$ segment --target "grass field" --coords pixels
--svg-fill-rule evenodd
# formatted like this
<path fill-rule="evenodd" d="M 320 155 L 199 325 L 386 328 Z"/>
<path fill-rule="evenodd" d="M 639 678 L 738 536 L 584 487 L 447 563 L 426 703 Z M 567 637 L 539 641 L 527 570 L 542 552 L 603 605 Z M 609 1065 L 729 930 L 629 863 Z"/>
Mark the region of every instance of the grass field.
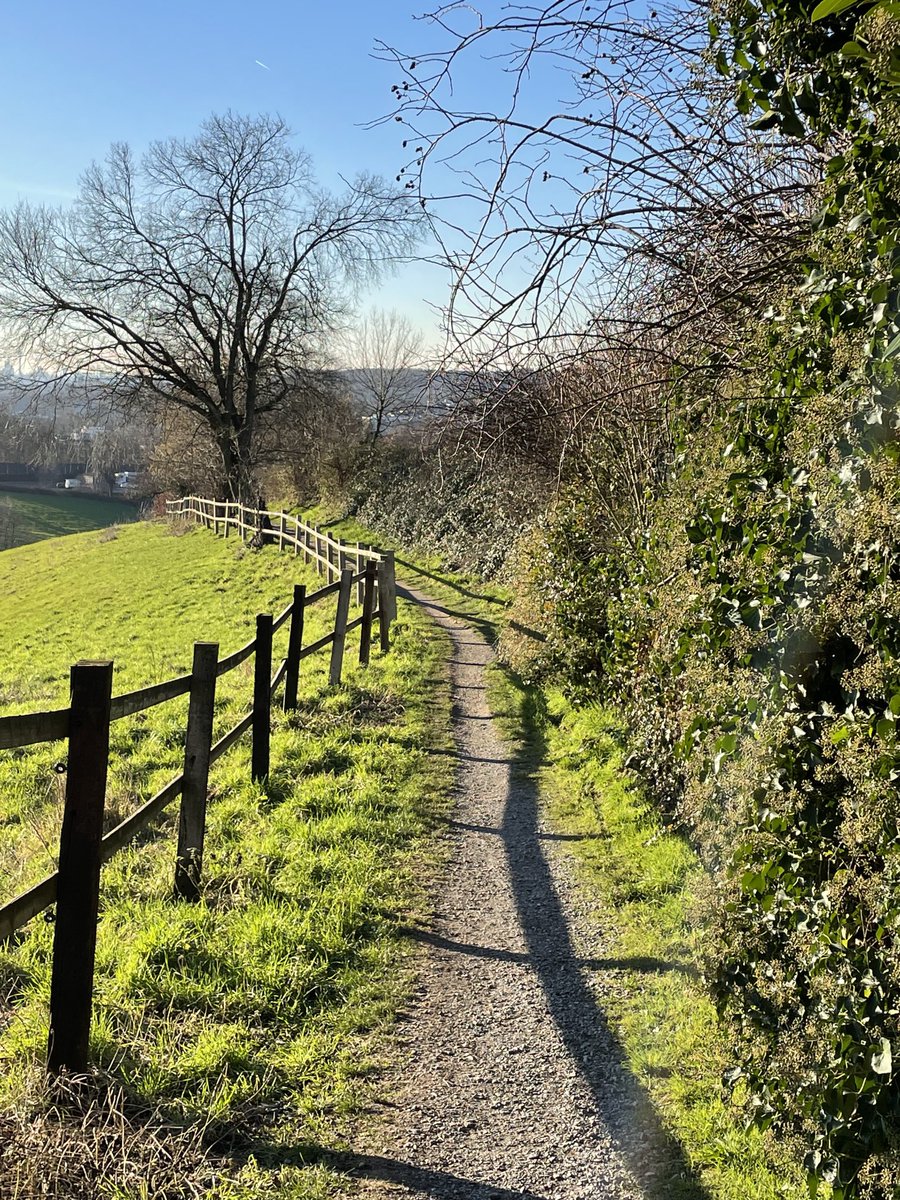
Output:
<path fill-rule="evenodd" d="M 0 548 L 14 547 L 69 534 L 104 528 L 117 523 L 127 523 L 137 519 L 136 505 L 119 501 L 67 494 L 62 490 L 58 496 L 8 491 L 0 488 L 0 529 L 9 531 L 9 540 L 5 536 Z"/>
<path fill-rule="evenodd" d="M 86 1125 L 76 1111 L 54 1116 L 39 1077 L 45 1046 L 52 926 L 39 918 L 0 957 L 0 1194 L 29 1200 L 54 1180 L 60 1195 L 173 1200 L 189 1197 L 311 1197 L 330 1187 L 328 1170 L 314 1164 L 322 1147 L 334 1146 L 387 1049 L 392 1017 L 408 986 L 397 925 L 421 904 L 416 865 L 432 843 L 426 838 L 448 795 L 447 720 L 444 638 L 402 601 L 392 650 L 364 671 L 350 664 L 340 689 L 324 688 L 325 655 L 304 661 L 299 712 L 274 719 L 271 775 L 265 787 L 250 784 L 248 745 L 230 751 L 213 770 L 201 903 L 175 903 L 171 897 L 174 852 L 172 814 L 103 869 L 93 1044 L 99 1101 Z M 197 528 L 186 532 L 145 524 L 120 530 L 114 538 L 94 533 L 27 546 L 0 556 L 0 654 L 5 667 L 0 712 L 63 702 L 69 663 L 82 656 L 115 659 L 115 693 L 189 669 L 193 640 L 218 640 L 224 654 L 252 637 L 254 614 L 283 608 L 294 582 L 317 583 L 293 558 L 270 547 L 256 553 Z M 65 752 L 60 745 L 0 754 L 0 869 L 5 899 L 52 865 L 60 813 L 53 763 Z M 116 723 L 108 805 L 117 819 L 181 766 L 184 699 Z M 252 664 L 222 678 L 216 706 L 217 733 L 230 726 L 249 706 Z M 310 627 L 310 639 L 333 619 L 324 604 Z"/>

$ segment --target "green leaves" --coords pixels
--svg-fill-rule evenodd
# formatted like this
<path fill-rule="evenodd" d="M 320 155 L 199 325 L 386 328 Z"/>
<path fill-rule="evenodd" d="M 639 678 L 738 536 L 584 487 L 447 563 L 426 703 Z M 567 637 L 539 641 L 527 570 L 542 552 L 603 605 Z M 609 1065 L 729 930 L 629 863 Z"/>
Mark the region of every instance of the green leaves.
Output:
<path fill-rule="evenodd" d="M 878 0 L 874 3 L 870 0 L 820 0 L 811 14 L 811 21 L 815 23 L 831 16 L 836 16 L 851 8 L 857 7 L 868 11 L 872 9 L 880 9 L 896 16 L 900 10 L 900 5 L 893 0 Z"/>
<path fill-rule="evenodd" d="M 816 22 L 822 20 L 826 17 L 836 15 L 850 8 L 865 2 L 865 0 L 821 0 L 814 9 L 811 15 L 811 21 Z"/>

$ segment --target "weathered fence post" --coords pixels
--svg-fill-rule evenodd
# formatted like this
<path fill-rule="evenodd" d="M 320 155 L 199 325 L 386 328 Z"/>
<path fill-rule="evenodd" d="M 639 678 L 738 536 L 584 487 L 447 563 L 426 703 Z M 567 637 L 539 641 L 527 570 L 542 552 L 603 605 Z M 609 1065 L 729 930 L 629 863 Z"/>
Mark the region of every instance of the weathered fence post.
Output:
<path fill-rule="evenodd" d="M 375 596 L 376 570 L 374 562 L 370 560 L 365 567 L 364 590 L 362 605 L 362 619 L 360 636 L 359 661 L 361 665 L 367 666 L 370 659 L 370 654 Z"/>
<path fill-rule="evenodd" d="M 268 777 L 270 758 L 271 697 L 273 618 L 270 614 L 259 614 L 256 619 L 256 636 L 252 735 L 252 756 L 251 773 L 254 782 Z"/>
<path fill-rule="evenodd" d="M 48 1070 L 54 1074 L 63 1069 L 80 1074 L 87 1070 L 100 883 L 101 845 L 109 747 L 110 711 L 113 662 L 80 662 L 72 666 L 70 675 L 71 697 L 66 792 L 59 853 L 56 921 L 54 930 L 48 1053 Z"/>
<path fill-rule="evenodd" d="M 356 543 L 355 568 L 356 574 L 360 574 L 364 571 L 363 563 L 366 561 L 361 554 L 362 544 L 358 541 Z M 357 583 L 357 589 L 356 600 L 359 605 L 363 605 L 364 601 L 364 593 L 365 583 L 364 579 L 360 578 Z"/>
<path fill-rule="evenodd" d="M 199 642 L 194 645 L 189 707 L 185 745 L 184 774 L 180 812 L 174 888 L 175 896 L 189 900 L 199 899 L 205 827 L 208 781 L 218 660 L 218 643 Z"/>
<path fill-rule="evenodd" d="M 317 572 L 321 575 L 325 574 L 326 567 L 323 561 L 324 555 L 322 540 L 318 526 L 316 526 L 315 538 L 316 566 Z"/>
<path fill-rule="evenodd" d="M 288 646 L 283 703 L 284 711 L 296 709 L 299 677 L 300 657 L 303 636 L 305 613 L 306 589 L 305 585 L 295 585 Z"/>
<path fill-rule="evenodd" d="M 384 552 L 377 566 L 379 623 L 381 651 L 386 652 L 390 649 L 390 626 L 395 614 L 395 601 L 393 590 L 394 552 Z"/>
<path fill-rule="evenodd" d="M 347 569 L 342 572 L 339 588 L 329 675 L 329 684 L 334 685 L 341 683 L 341 678 L 352 583 L 352 572 Z"/>
<path fill-rule="evenodd" d="M 387 578 L 389 597 L 390 622 L 396 621 L 397 616 L 396 570 L 395 561 L 395 551 L 388 550 L 383 552 L 385 558 L 387 562 Z"/>

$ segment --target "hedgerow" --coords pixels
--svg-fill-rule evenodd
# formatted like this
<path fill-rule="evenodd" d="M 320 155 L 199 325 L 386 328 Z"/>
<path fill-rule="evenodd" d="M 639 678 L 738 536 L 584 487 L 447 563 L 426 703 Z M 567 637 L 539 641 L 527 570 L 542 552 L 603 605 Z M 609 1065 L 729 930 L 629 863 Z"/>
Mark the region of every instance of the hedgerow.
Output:
<path fill-rule="evenodd" d="M 813 1196 L 825 1181 L 835 1197 L 900 1197 L 900 1058 L 900 420 L 895 362 L 900 349 L 900 124 L 900 10 L 893 4 L 823 3 L 816 10 L 784 0 L 738 0 L 725 6 L 711 32 L 719 69 L 734 80 L 738 107 L 764 128 L 805 139 L 826 165 L 803 273 L 746 331 L 743 371 L 714 410 L 681 422 L 679 450 L 670 479 L 657 496 L 638 552 L 609 538 L 585 484 L 561 499 L 540 529 L 528 586 L 543 599 L 548 637 L 534 671 L 562 672 L 574 694 L 601 694 L 626 716 L 646 788 L 664 812 L 687 827 L 716 885 L 708 913 L 708 979 L 721 1014 L 733 1029 L 735 1059 L 723 1082 L 749 1096 L 749 1116 L 803 1148 Z M 699 397 L 683 393 L 680 411 L 696 413 Z"/>

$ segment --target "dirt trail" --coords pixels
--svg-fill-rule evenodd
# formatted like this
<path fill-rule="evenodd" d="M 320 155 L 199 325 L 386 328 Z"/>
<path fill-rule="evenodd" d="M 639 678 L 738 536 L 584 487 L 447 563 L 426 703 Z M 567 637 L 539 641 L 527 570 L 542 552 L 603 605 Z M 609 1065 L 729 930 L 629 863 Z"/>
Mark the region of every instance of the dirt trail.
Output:
<path fill-rule="evenodd" d="M 653 1117 L 639 1088 L 621 1065 L 617 1046 L 593 995 L 592 982 L 616 965 L 601 957 L 597 931 L 575 889 L 560 841 L 541 821 L 532 762 L 517 758 L 501 740 L 489 714 L 484 673 L 493 651 L 476 631 L 420 592 L 406 589 L 452 637 L 453 727 L 458 758 L 452 856 L 438 892 L 433 929 L 410 931 L 422 944 L 419 987 L 403 1039 L 408 1055 L 398 1079 L 396 1109 L 370 1151 L 349 1156 L 348 1169 L 379 1193 L 385 1186 L 408 1196 L 509 1200 L 631 1200 L 660 1196 L 701 1200 L 704 1194 Z"/>

